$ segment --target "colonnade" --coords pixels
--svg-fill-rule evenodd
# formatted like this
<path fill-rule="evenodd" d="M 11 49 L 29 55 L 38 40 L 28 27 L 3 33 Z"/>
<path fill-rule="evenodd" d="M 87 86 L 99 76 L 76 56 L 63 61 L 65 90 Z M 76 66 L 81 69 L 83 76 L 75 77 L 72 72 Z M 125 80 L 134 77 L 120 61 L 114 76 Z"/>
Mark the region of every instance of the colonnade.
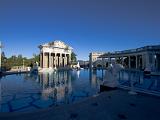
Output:
<path fill-rule="evenodd" d="M 126 55 L 122 56 L 115 57 L 117 56 L 115 56 L 103 58 L 103 60 L 106 59 L 108 59 L 108 63 L 110 64 L 112 60 L 113 59 L 114 59 L 116 63 L 122 64 L 124 67 L 129 68 L 143 69 L 145 65 L 145 61 L 144 60 L 146 59 L 143 59 L 143 55 L 131 55 L 125 56 Z"/>
<path fill-rule="evenodd" d="M 150 68 L 153 70 L 159 70 L 160 68 L 160 54 L 158 54 L 151 52 L 142 52 L 140 53 L 123 54 L 105 54 L 98 57 L 98 58 L 102 58 L 102 66 L 106 66 L 106 67 L 108 66 L 103 64 L 105 63 L 106 64 L 110 64 L 113 60 L 117 62 L 116 63 L 122 64 L 125 68 L 134 69 L 144 69 L 149 67 Z M 93 61 L 90 61 L 90 66 L 91 66 L 95 67 L 93 65 Z"/>
<path fill-rule="evenodd" d="M 105 64 L 112 62 L 112 60 L 110 59 L 114 58 L 116 62 L 120 63 L 121 64 L 126 68 L 142 69 L 142 70 L 148 68 L 152 70 L 150 71 L 160 71 L 160 45 L 154 45 L 150 46 L 146 46 L 139 48 L 127 50 L 112 52 L 104 52 L 98 53 L 100 52 L 94 52 L 90 53 L 89 58 L 90 64 L 90 68 L 97 67 L 93 64 L 96 63 L 99 58 L 102 58 L 101 62 L 102 64 L 100 65 L 104 66 L 104 61 L 108 61 Z M 106 67 L 108 66 L 106 65 L 105 65 Z"/>
<path fill-rule="evenodd" d="M 71 59 L 71 55 L 70 54 L 58 53 L 43 52 L 40 54 L 40 64 L 41 68 L 49 68 L 60 67 L 64 67 L 69 66 Z"/>

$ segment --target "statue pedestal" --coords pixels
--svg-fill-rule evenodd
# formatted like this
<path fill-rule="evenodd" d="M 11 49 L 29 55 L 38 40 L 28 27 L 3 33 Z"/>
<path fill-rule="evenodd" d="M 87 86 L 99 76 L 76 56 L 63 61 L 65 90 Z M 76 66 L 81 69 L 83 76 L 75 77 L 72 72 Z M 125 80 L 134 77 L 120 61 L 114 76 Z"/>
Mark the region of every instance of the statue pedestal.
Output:
<path fill-rule="evenodd" d="M 116 90 L 118 85 L 119 84 L 115 81 L 104 81 L 102 85 L 100 85 L 100 92 L 107 91 Z"/>
<path fill-rule="evenodd" d="M 100 92 L 108 91 L 115 90 L 118 88 L 116 87 L 112 87 L 104 85 L 100 85 Z"/>

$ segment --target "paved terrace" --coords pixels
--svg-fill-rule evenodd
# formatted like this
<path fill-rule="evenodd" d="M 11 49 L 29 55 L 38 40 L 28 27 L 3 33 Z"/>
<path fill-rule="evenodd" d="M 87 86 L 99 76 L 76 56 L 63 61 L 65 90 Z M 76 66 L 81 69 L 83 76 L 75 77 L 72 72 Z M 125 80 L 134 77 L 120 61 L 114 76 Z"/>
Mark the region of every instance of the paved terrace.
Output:
<path fill-rule="evenodd" d="M 120 90 L 115 90 L 108 92 L 104 92 L 96 96 L 88 98 L 80 102 L 75 103 L 73 104 L 57 106 L 52 108 L 45 109 L 29 113 L 0 113 L 0 120 L 126 120 L 159 120 L 160 118 L 160 99 L 159 97 L 151 96 L 145 94 L 141 94 L 133 95 L 128 94 L 128 91 Z"/>

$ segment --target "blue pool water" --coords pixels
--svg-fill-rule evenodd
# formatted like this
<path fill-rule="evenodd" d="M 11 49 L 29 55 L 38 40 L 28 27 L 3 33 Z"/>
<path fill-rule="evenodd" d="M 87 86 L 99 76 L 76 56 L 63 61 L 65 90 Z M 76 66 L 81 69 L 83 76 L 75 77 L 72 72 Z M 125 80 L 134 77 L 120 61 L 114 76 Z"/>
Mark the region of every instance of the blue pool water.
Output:
<path fill-rule="evenodd" d="M 86 97 L 91 96 L 98 93 L 99 91 L 99 85 L 102 79 L 101 73 L 100 71 L 95 74 L 98 76 L 93 75 L 96 73 L 91 74 L 89 74 L 89 70 L 84 70 L 78 71 L 74 70 L 72 71 L 58 71 L 51 73 L 39 73 L 38 75 L 30 74 L 15 74 L 6 76 L 1 78 L 0 82 L 1 92 L 0 100 L 1 104 L 0 103 L 1 112 L 13 112 L 28 111 L 55 106 L 62 104 L 68 104 L 81 100 Z"/>
<path fill-rule="evenodd" d="M 0 79 L 0 112 L 22 112 L 31 111 L 39 109 L 46 108 L 63 104 L 68 104 L 76 102 L 88 97 L 99 93 L 100 89 L 100 85 L 106 78 L 105 79 L 106 73 L 104 69 L 104 71 L 100 70 L 90 72 L 89 70 L 82 70 L 78 71 L 75 70 L 71 71 L 58 71 L 51 73 L 39 73 L 38 75 L 32 74 L 17 74 L 9 75 L 5 76 Z M 121 71 L 117 76 L 117 80 L 119 81 L 120 85 L 121 88 L 126 87 L 129 89 L 134 88 L 133 90 L 145 91 L 149 93 L 153 93 L 158 94 L 160 95 L 160 76 L 145 76 L 142 72 L 128 71 Z"/>
<path fill-rule="evenodd" d="M 141 71 L 133 71 L 123 70 L 121 71 L 120 72 L 118 78 L 117 78 L 120 84 L 120 87 L 129 87 L 127 88 L 132 89 L 136 91 L 145 93 L 149 94 L 156 95 L 160 96 L 160 77 L 158 74 L 157 76 L 153 75 L 146 75 Z"/>

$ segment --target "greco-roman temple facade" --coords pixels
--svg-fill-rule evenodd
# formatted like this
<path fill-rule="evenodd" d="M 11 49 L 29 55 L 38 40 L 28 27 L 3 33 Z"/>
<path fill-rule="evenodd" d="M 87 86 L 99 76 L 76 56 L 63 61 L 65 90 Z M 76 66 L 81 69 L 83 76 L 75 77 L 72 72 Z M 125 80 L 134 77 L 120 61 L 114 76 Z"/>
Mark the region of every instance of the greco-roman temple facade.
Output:
<path fill-rule="evenodd" d="M 160 71 L 160 45 L 155 45 L 153 46 L 146 46 L 139 48 L 127 50 L 121 51 L 112 52 L 98 53 L 99 52 L 90 53 L 89 57 L 90 61 L 90 68 L 100 66 L 107 67 L 113 60 L 117 62 L 118 63 L 122 64 L 125 68 L 134 69 L 140 69 L 142 70 L 146 68 L 150 68 L 153 71 Z"/>
<path fill-rule="evenodd" d="M 64 67 L 69 67 L 70 65 L 71 59 L 72 47 L 71 47 L 63 42 L 58 40 L 59 41 L 55 41 L 48 43 L 44 44 L 39 46 L 40 50 L 40 67 L 43 68 L 53 68 L 57 67 L 55 68 Z"/>

